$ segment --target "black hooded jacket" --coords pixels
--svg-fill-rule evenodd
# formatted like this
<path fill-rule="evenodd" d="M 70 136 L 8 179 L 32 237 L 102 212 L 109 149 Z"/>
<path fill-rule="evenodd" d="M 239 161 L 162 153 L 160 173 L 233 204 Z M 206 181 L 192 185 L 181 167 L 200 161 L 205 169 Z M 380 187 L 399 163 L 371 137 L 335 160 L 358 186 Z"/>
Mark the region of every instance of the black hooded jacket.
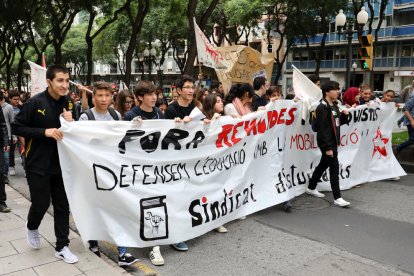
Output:
<path fill-rule="evenodd" d="M 340 125 L 341 125 L 347 122 L 348 116 L 340 112 L 336 101 L 331 107 L 325 99 L 317 106 L 316 113 L 315 124 L 317 131 L 317 143 L 322 152 L 325 152 L 329 150 L 337 151 L 338 146 L 340 143 Z"/>

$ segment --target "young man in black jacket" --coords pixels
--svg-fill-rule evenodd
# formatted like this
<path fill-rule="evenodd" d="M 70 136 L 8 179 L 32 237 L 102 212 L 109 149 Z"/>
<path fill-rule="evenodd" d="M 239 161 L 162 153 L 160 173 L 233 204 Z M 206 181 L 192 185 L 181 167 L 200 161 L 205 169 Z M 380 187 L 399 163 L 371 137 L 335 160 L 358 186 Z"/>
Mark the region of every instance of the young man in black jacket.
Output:
<path fill-rule="evenodd" d="M 79 259 L 68 249 L 69 239 L 69 205 L 64 186 L 58 155 L 57 142 L 63 138 L 63 134 L 60 129 L 60 115 L 68 121 L 72 121 L 72 114 L 69 108 L 69 101 L 66 95 L 69 85 L 69 70 L 61 65 L 52 65 L 47 70 L 46 75 L 48 87 L 45 91 L 34 96 L 27 101 L 20 112 L 16 115 L 15 120 L 12 124 L 12 134 L 25 137 L 26 167 L 27 179 L 32 203 L 29 210 L 27 221 L 27 240 L 30 246 L 36 249 L 40 249 L 40 237 L 38 229 L 52 199 L 54 211 L 54 227 L 57 240 L 54 255 L 68 263 L 76 263 Z"/>
<path fill-rule="evenodd" d="M 316 109 L 315 127 L 317 132 L 317 144 L 321 151 L 322 155 L 320 162 L 313 173 L 306 193 L 318 197 L 325 197 L 325 195 L 321 193 L 316 189 L 317 183 L 326 169 L 329 167 L 330 182 L 334 198 L 334 204 L 341 207 L 348 206 L 350 203 L 342 199 L 339 184 L 339 172 L 338 151 L 338 147 L 340 140 L 340 125 L 346 122 L 349 114 L 347 110 L 340 111 L 337 105 L 337 99 L 339 95 L 339 87 L 338 82 L 330 81 L 322 86 L 323 99 Z"/>

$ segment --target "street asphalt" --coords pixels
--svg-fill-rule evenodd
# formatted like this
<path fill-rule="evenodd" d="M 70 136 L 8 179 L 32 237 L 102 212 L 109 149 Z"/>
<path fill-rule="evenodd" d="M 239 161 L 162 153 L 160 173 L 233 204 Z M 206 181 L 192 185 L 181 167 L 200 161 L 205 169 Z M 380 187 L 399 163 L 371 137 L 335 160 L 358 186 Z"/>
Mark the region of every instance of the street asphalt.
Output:
<path fill-rule="evenodd" d="M 213 231 L 188 242 L 190 249 L 186 252 L 179 252 L 168 246 L 162 246 L 161 251 L 166 263 L 159 267 L 153 266 L 148 259 L 150 248 L 138 249 L 129 249 L 140 261 L 126 270 L 133 275 L 414 275 L 414 175 L 408 175 L 397 181 L 381 181 L 364 184 L 343 192 L 343 198 L 351 202 L 351 208 L 340 208 L 332 205 L 333 200 L 331 192 L 326 193 L 326 198 L 322 199 L 304 195 L 300 196 L 293 200 L 293 210 L 289 213 L 285 213 L 280 206 L 275 206 L 249 216 L 244 220 L 236 220 L 226 225 L 229 231 L 223 234 Z M 28 197 L 28 188 L 20 166 L 15 177 L 10 177 L 11 187 Z M 105 243 L 104 251 L 111 258 L 115 258 L 115 247 Z M 77 228 L 72 221 L 71 226 Z"/>

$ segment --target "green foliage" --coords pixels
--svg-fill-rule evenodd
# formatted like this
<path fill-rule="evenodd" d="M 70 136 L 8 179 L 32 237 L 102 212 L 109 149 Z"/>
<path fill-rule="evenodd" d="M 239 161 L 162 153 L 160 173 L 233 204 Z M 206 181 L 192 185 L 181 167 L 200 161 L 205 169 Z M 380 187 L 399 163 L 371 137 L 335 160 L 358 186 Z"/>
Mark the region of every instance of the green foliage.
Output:
<path fill-rule="evenodd" d="M 72 27 L 69 31 L 67 35 L 66 39 L 62 46 L 63 64 L 70 61 L 76 64 L 81 64 L 86 62 L 86 54 L 87 46 L 84 38 L 87 26 L 85 24 L 81 24 Z"/>

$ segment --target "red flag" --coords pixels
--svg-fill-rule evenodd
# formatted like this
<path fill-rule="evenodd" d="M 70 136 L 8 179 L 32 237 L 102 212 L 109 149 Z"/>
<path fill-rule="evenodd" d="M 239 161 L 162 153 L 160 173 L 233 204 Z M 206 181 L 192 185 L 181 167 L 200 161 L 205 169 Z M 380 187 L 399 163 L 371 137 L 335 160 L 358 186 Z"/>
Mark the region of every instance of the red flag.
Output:
<path fill-rule="evenodd" d="M 42 61 L 41 66 L 44 68 L 46 68 L 46 65 L 45 54 L 46 53 L 42 52 Z"/>

